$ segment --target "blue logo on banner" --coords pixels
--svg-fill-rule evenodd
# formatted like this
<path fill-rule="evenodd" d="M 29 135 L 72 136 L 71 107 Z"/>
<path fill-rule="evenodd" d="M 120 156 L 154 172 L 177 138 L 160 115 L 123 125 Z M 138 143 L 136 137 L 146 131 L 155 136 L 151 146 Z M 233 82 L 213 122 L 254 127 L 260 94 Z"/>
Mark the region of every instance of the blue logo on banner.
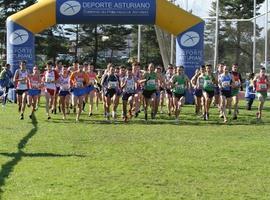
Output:
<path fill-rule="evenodd" d="M 176 62 L 178 66 L 181 65 L 185 66 L 185 68 L 197 68 L 204 63 L 204 52 L 203 54 L 204 46 L 204 24 L 203 22 L 191 28 L 177 37 L 176 54 L 177 59 Z"/>
<path fill-rule="evenodd" d="M 94 23 L 95 24 L 155 24 L 156 8 L 156 0 L 57 0 L 57 23 L 74 24 Z"/>
<path fill-rule="evenodd" d="M 35 58 L 34 41 L 34 35 L 30 32 L 24 28 L 17 24 L 11 21 L 7 21 L 7 37 L 8 35 L 7 42 L 7 63 L 11 64 L 11 69 L 13 73 L 19 68 L 19 63 L 24 59 L 27 63 L 27 69 L 32 70 L 34 63 Z"/>

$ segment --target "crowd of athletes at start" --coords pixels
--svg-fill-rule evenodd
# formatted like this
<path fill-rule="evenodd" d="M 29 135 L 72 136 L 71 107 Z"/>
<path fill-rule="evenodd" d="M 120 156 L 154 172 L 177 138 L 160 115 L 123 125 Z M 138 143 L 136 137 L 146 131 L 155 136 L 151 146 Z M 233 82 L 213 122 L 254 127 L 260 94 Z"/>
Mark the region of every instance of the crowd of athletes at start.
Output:
<path fill-rule="evenodd" d="M 107 120 L 121 118 L 126 122 L 139 115 L 143 110 L 145 120 L 151 119 L 155 119 L 158 113 L 166 113 L 170 116 L 174 116 L 177 123 L 179 122 L 179 117 L 185 102 L 185 97 L 188 92 L 193 93 L 195 101 L 195 113 L 203 118 L 203 120 L 209 120 L 211 104 L 212 102 L 217 107 L 224 122 L 228 123 L 228 115 L 232 114 L 232 120 L 236 120 L 239 113 L 238 108 L 239 98 L 239 94 L 245 84 L 246 108 L 250 111 L 254 100 L 257 96 L 259 103 L 258 109 L 255 116 L 259 121 L 262 117 L 262 112 L 270 85 L 265 68 L 261 68 L 258 74 L 250 73 L 245 82 L 238 71 L 238 64 L 233 64 L 231 68 L 223 64 L 219 64 L 217 68 L 217 72 L 213 73 L 211 65 L 200 66 L 196 71 L 193 77 L 189 79 L 185 72 L 184 66 L 178 66 L 168 65 L 166 71 L 160 66 L 155 66 L 152 62 L 143 70 L 138 62 L 134 62 L 131 67 L 120 66 L 116 67 L 110 62 L 105 71 L 99 70 L 96 71 L 94 65 L 75 61 L 72 66 L 62 65 L 61 61 L 54 64 L 49 61 L 46 65 L 45 71 L 41 73 L 37 66 L 33 67 L 33 71 L 29 72 L 26 68 L 26 62 L 22 61 L 19 68 L 13 76 L 10 71 L 10 65 L 6 64 L 0 75 L 0 80 L 2 100 L 3 107 L 6 103 L 8 90 L 13 86 L 16 90 L 18 109 L 20 115 L 20 119 L 23 120 L 26 107 L 31 107 L 31 113 L 28 117 L 32 118 L 34 113 L 38 110 L 41 94 L 44 94 L 46 101 L 46 116 L 49 121 L 51 118 L 51 114 L 61 113 L 64 121 L 72 110 L 76 115 L 76 122 L 80 121 L 81 112 L 88 112 L 89 117 L 93 117 L 94 111 L 94 106 L 98 107 L 101 101 L 103 104 L 104 116 Z M 117 115 L 120 100 L 122 100 L 122 116 Z M 89 109 L 85 106 L 89 104 Z"/>

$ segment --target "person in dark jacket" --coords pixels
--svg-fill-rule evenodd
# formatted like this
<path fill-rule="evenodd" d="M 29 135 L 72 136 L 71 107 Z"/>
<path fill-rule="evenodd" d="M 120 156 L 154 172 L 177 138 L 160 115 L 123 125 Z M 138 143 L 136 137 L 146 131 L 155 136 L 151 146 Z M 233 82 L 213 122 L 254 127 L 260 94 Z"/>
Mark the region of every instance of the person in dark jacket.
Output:
<path fill-rule="evenodd" d="M 12 77 L 12 72 L 10 70 L 10 65 L 8 64 L 7 63 L 4 67 L 3 71 L 0 74 L 0 86 L 3 90 L 4 93 L 3 96 L 2 106 L 5 106 L 6 103 L 9 90 L 9 89 L 13 87 Z"/>

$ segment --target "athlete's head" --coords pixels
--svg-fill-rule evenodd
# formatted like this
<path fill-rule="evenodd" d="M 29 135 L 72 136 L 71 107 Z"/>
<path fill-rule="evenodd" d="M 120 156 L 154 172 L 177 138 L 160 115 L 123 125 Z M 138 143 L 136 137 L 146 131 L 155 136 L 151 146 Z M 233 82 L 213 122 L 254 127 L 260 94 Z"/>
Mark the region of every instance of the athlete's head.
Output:
<path fill-rule="evenodd" d="M 63 75 L 68 74 L 68 67 L 69 69 L 68 65 L 64 65 L 62 68 L 62 73 Z"/>
<path fill-rule="evenodd" d="M 89 64 L 88 68 L 89 72 L 94 72 L 95 68 L 95 67 L 92 63 L 90 64 Z"/>
<path fill-rule="evenodd" d="M 265 67 L 261 67 L 260 70 L 260 76 L 265 76 L 266 72 L 266 68 Z"/>
<path fill-rule="evenodd" d="M 162 71 L 162 69 L 159 65 L 155 70 L 156 73 L 160 74 Z"/>
<path fill-rule="evenodd" d="M 126 67 L 124 66 L 120 66 L 120 75 L 125 75 L 126 73 Z"/>
<path fill-rule="evenodd" d="M 211 73 L 212 71 L 212 65 L 211 64 L 207 64 L 206 67 L 206 71 L 207 73 Z"/>
<path fill-rule="evenodd" d="M 49 71 L 52 70 L 52 61 L 48 61 L 46 65 L 46 69 Z"/>
<path fill-rule="evenodd" d="M 20 69 L 25 70 L 26 68 L 26 61 L 21 61 L 20 64 Z"/>
<path fill-rule="evenodd" d="M 237 72 L 238 68 L 238 64 L 236 63 L 232 65 L 232 70 L 233 72 Z"/>
<path fill-rule="evenodd" d="M 109 69 L 109 73 L 110 75 L 114 75 L 115 73 L 115 69 L 112 64 Z"/>
<path fill-rule="evenodd" d="M 184 66 L 179 66 L 177 69 L 177 74 L 181 75 L 182 74 L 184 73 Z"/>
<path fill-rule="evenodd" d="M 127 68 L 127 72 L 126 73 L 128 77 L 129 75 L 129 77 L 133 75 L 132 70 L 132 68 Z"/>
<path fill-rule="evenodd" d="M 33 68 L 33 73 L 34 75 L 39 73 L 39 70 L 37 66 L 35 65 Z"/>
<path fill-rule="evenodd" d="M 151 72 L 149 73 L 154 72 L 155 68 L 154 64 L 152 63 L 151 62 L 148 66 L 148 71 Z"/>
<path fill-rule="evenodd" d="M 206 69 L 205 65 L 201 65 L 200 69 L 200 73 L 205 73 Z"/>
<path fill-rule="evenodd" d="M 224 67 L 225 67 L 223 63 L 219 63 L 221 64 L 218 64 L 218 69 L 217 69 L 219 73 L 223 73 Z"/>
<path fill-rule="evenodd" d="M 229 72 L 229 67 L 225 65 L 223 68 L 223 73 L 228 74 Z"/>
<path fill-rule="evenodd" d="M 89 64 L 86 62 L 84 62 L 83 65 L 83 71 L 88 72 L 89 68 Z"/>
<path fill-rule="evenodd" d="M 167 70 L 168 68 L 167 72 L 168 70 L 168 73 L 172 74 L 173 72 L 174 66 L 171 64 L 169 64 Z"/>
<path fill-rule="evenodd" d="M 79 67 L 79 61 L 77 60 L 75 60 L 73 64 L 73 67 L 74 71 L 77 71 Z"/>
<path fill-rule="evenodd" d="M 78 70 L 79 72 L 83 72 L 84 68 L 84 66 L 81 62 L 78 66 Z"/>

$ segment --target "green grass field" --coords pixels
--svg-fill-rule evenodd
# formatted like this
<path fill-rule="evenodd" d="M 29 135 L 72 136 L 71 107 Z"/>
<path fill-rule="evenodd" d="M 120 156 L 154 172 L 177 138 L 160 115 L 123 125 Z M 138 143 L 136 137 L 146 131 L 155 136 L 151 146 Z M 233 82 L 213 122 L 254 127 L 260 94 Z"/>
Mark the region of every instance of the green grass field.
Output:
<path fill-rule="evenodd" d="M 43 106 L 36 114 L 36 119 L 30 120 L 27 116 L 24 121 L 20 121 L 16 105 L 9 104 L 5 109 L 0 108 L 0 199 L 17 200 L 48 199 L 52 200 L 63 199 L 75 200 L 82 199 L 104 199 L 108 200 L 117 199 L 162 199 L 185 199 L 189 200 L 196 199 L 270 199 L 270 115 L 269 102 L 267 102 L 263 122 L 257 123 L 255 119 L 255 108 L 250 113 L 241 108 L 238 121 L 231 121 L 225 126 L 219 118 L 217 110 L 213 108 L 210 121 L 204 122 L 193 114 L 193 107 L 187 105 L 183 110 L 180 125 L 175 125 L 173 119 L 169 119 L 166 115 L 161 115 L 157 120 L 146 123 L 142 120 L 143 115 L 127 124 L 119 123 L 105 123 L 101 111 L 91 119 L 84 113 L 81 123 L 75 123 L 75 117 L 72 113 L 64 123 L 61 115 L 53 115 L 51 121 L 47 121 Z M 30 114 L 28 108 L 26 115 Z"/>

